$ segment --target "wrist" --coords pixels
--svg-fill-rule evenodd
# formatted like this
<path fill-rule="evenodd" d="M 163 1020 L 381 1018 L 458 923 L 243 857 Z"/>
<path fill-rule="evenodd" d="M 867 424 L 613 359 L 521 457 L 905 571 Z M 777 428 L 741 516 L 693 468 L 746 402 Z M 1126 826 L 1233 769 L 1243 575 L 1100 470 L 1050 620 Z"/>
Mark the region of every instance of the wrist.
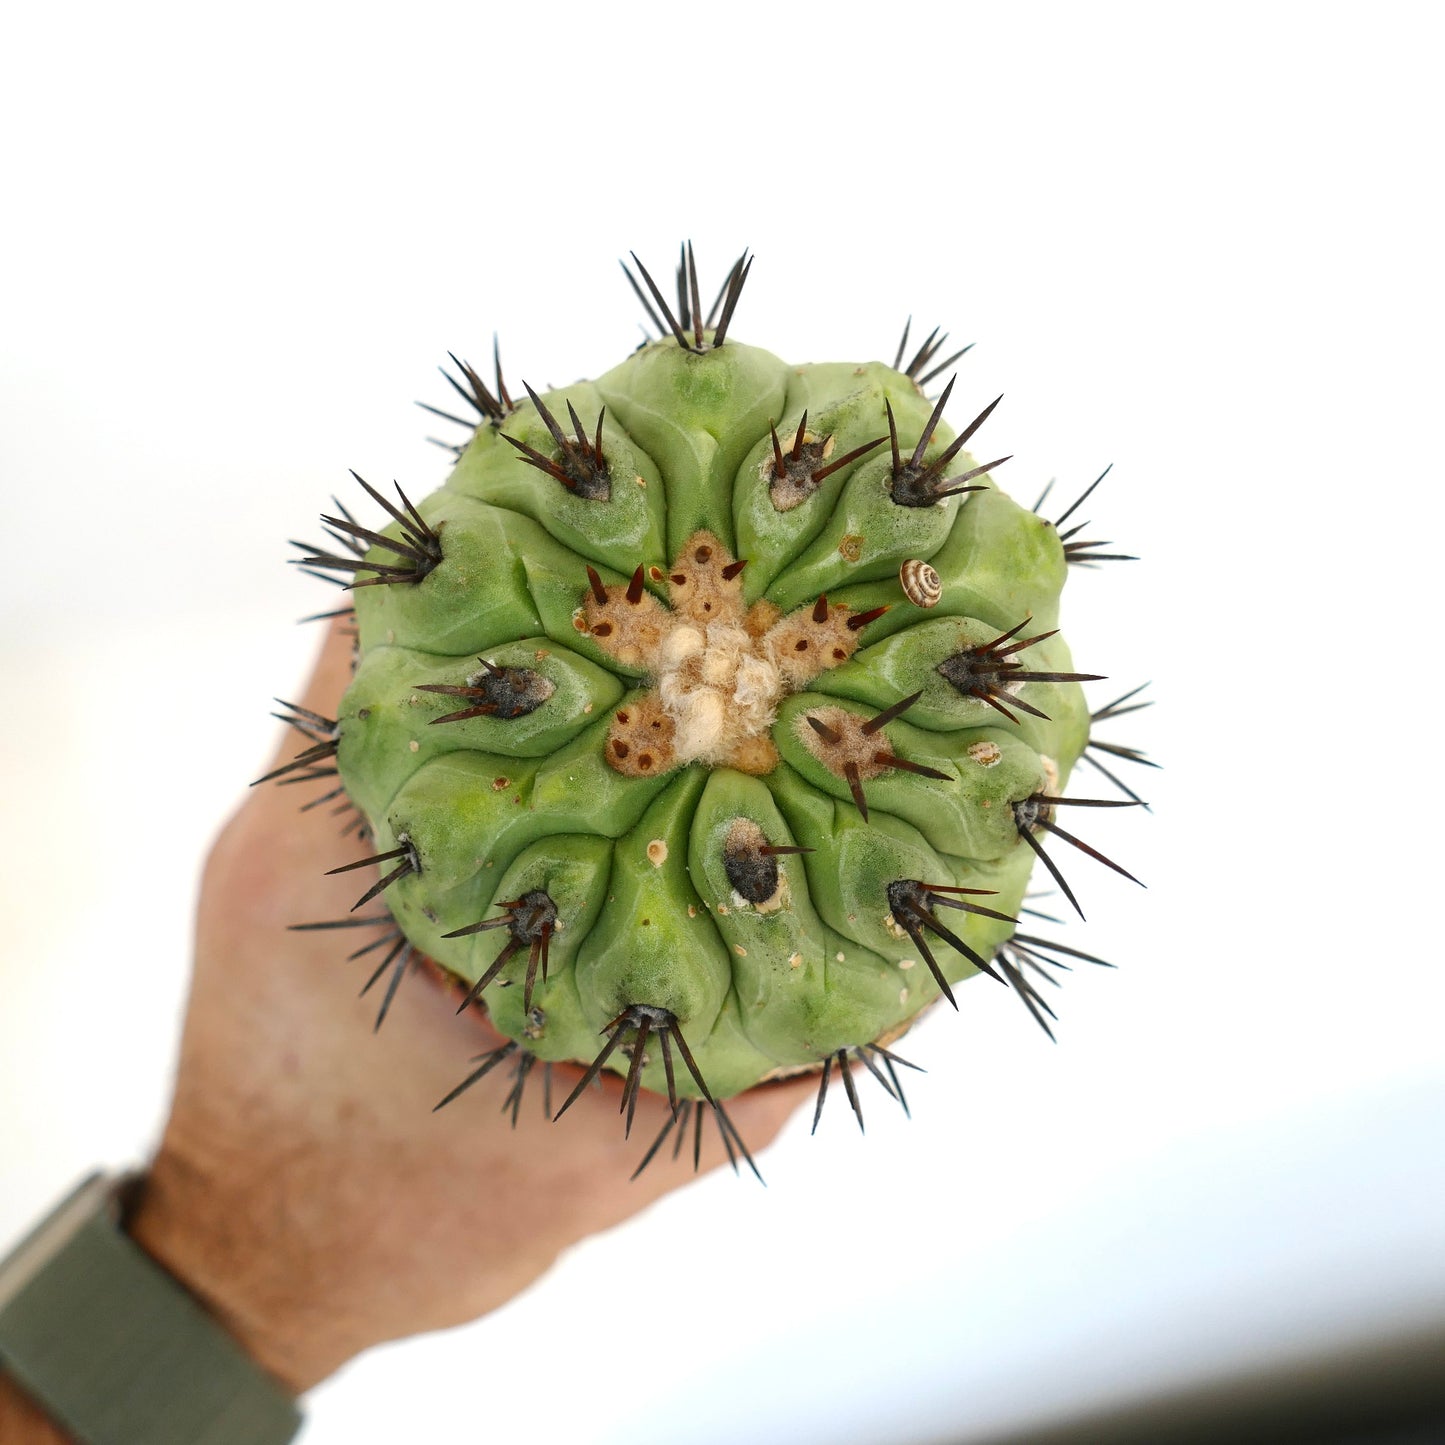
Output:
<path fill-rule="evenodd" d="M 341 1342 L 342 1323 L 309 1303 L 304 1291 L 315 1265 L 289 1259 L 285 1221 L 257 1215 L 236 1200 L 234 1181 L 221 1181 L 213 1171 L 163 1148 L 139 1184 L 124 1227 L 135 1243 L 184 1286 L 262 1371 L 295 1398 L 341 1367 L 360 1347 Z"/>
<path fill-rule="evenodd" d="M 8 1379 L 0 1396 L 0 1439 L 38 1445 L 75 1438 L 96 1445 L 131 1445 L 142 1440 L 208 1440 L 217 1445 L 276 1445 L 293 1439 L 301 1419 L 291 1394 L 255 1362 L 185 1285 L 128 1237 L 121 1222 L 134 1194 L 134 1181 L 95 1173 L 75 1185 L 0 1262 L 0 1366 Z"/>

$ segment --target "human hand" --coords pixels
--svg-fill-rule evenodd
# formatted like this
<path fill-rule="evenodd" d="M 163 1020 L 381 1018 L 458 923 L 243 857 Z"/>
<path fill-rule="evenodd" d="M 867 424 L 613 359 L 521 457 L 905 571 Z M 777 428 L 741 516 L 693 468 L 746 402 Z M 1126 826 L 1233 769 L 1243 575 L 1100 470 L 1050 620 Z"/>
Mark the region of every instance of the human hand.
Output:
<path fill-rule="evenodd" d="M 132 1235 L 201 1298 L 265 1368 L 296 1394 L 319 1382 L 356 1354 L 381 1341 L 462 1323 L 493 1310 L 543 1273 L 565 1247 L 628 1217 L 693 1176 L 664 1155 L 632 1183 L 642 1148 L 668 1121 L 668 1103 L 650 1094 L 638 1098 L 632 1142 L 624 1141 L 616 1076 L 583 1093 L 555 1127 L 534 1097 L 525 1100 L 516 1124 L 499 1110 L 506 1067 L 438 1113 L 432 1109 L 468 1073 L 467 1059 L 503 1043 L 476 1007 L 457 1015 L 458 994 L 426 969 L 404 981 L 377 1033 L 375 999 L 360 1001 L 340 943 L 369 934 L 287 931 L 297 922 L 344 917 L 366 884 L 363 873 L 322 876 L 348 856 L 327 809 L 298 812 L 298 789 L 256 789 L 222 832 L 207 862 L 198 913 L 195 966 L 171 1116 L 130 1225 Z M 753 1149 L 771 1140 L 814 1084 L 805 1082 L 764 1086 L 729 1103 L 729 1116 Z M 350 637 L 334 626 L 302 705 L 331 717 L 350 676 Z M 717 1129 L 704 1132 L 702 1167 L 713 1168 L 726 1158 Z M 559 1066 L 563 1098 L 582 1071 Z"/>

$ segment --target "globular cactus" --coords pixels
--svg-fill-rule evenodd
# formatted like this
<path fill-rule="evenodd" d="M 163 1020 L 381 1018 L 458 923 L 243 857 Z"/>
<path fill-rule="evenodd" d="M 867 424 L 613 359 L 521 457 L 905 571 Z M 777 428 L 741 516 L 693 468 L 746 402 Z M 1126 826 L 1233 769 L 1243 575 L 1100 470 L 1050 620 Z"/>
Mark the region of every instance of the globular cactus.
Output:
<path fill-rule="evenodd" d="M 908 359 L 907 330 L 894 362 L 788 364 L 729 335 L 750 260 L 735 263 L 710 314 L 702 313 L 690 247 L 683 250 L 675 312 L 640 262 L 627 276 L 659 334 L 603 377 L 520 399 L 462 362 L 451 382 L 478 414 L 443 487 L 417 504 L 361 484 L 388 519 L 373 531 L 340 506 L 322 519 L 336 547 L 306 548 L 299 564 L 350 587 L 358 664 L 335 720 L 293 708 L 286 717 L 311 743 L 271 778 L 324 781 L 366 845 L 334 872 L 375 865 L 381 872 L 347 919 L 300 926 L 379 929 L 356 953 L 379 960 L 367 987 L 387 977 L 384 1010 L 407 968 L 426 959 L 446 970 L 508 1040 L 448 1097 L 510 1060 L 512 1117 L 535 1065 L 582 1064 L 567 1104 L 605 1068 L 621 1073 L 628 1129 L 639 1087 L 667 1095 L 678 1138 L 711 1111 L 730 1151 L 746 1155 L 721 1102 L 765 1079 L 820 1070 L 819 1108 L 835 1065 L 861 1123 L 851 1066 L 861 1064 L 902 1101 L 894 1042 L 928 1006 L 979 971 L 1013 989 L 1047 1030 L 1037 979 L 1087 953 L 1016 930 L 1036 859 L 1076 907 L 1054 840 L 1118 868 L 1056 819 L 1063 808 L 1129 806 L 1140 801 L 1096 756 L 1145 763 L 1142 753 L 1093 738 L 1093 724 L 1141 705 L 1130 694 L 1090 716 L 1056 618 L 1068 565 L 1116 557 L 1009 499 L 964 449 L 998 404 L 990 402 L 956 436 L 942 419 L 955 379 L 932 401 L 924 390 L 956 361 L 936 332 Z M 1066 797 L 1071 770 L 1089 759 L 1125 796 Z"/>

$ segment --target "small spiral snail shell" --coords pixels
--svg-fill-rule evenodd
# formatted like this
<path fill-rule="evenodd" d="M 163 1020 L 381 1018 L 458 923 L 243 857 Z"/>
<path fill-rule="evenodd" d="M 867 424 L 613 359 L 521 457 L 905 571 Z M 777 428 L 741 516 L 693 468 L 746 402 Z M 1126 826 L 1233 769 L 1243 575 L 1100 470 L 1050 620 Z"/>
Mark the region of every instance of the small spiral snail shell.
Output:
<path fill-rule="evenodd" d="M 942 589 L 940 576 L 928 563 L 918 560 L 907 560 L 900 569 L 899 578 L 902 589 L 908 599 L 920 608 L 931 608 L 940 601 Z"/>

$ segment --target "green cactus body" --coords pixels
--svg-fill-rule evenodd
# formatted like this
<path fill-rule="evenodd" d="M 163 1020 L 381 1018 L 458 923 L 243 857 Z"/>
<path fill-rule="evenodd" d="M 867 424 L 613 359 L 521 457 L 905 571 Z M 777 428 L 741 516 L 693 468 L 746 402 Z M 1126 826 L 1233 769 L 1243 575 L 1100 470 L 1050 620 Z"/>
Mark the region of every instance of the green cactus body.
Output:
<path fill-rule="evenodd" d="M 343 783 L 391 874 L 382 896 L 406 943 L 461 980 L 522 1057 L 596 1064 L 673 1099 L 722 1100 L 760 1082 L 893 1041 L 942 994 L 992 961 L 1013 933 L 1043 828 L 1089 740 L 1090 718 L 1056 619 L 1068 558 L 1056 526 L 1010 500 L 962 448 L 912 375 L 881 363 L 793 365 L 696 324 L 683 293 L 683 332 L 644 345 L 606 375 L 511 404 L 503 388 L 441 489 L 376 533 L 345 528 L 371 550 L 353 564 L 359 665 L 330 735 Z"/>

